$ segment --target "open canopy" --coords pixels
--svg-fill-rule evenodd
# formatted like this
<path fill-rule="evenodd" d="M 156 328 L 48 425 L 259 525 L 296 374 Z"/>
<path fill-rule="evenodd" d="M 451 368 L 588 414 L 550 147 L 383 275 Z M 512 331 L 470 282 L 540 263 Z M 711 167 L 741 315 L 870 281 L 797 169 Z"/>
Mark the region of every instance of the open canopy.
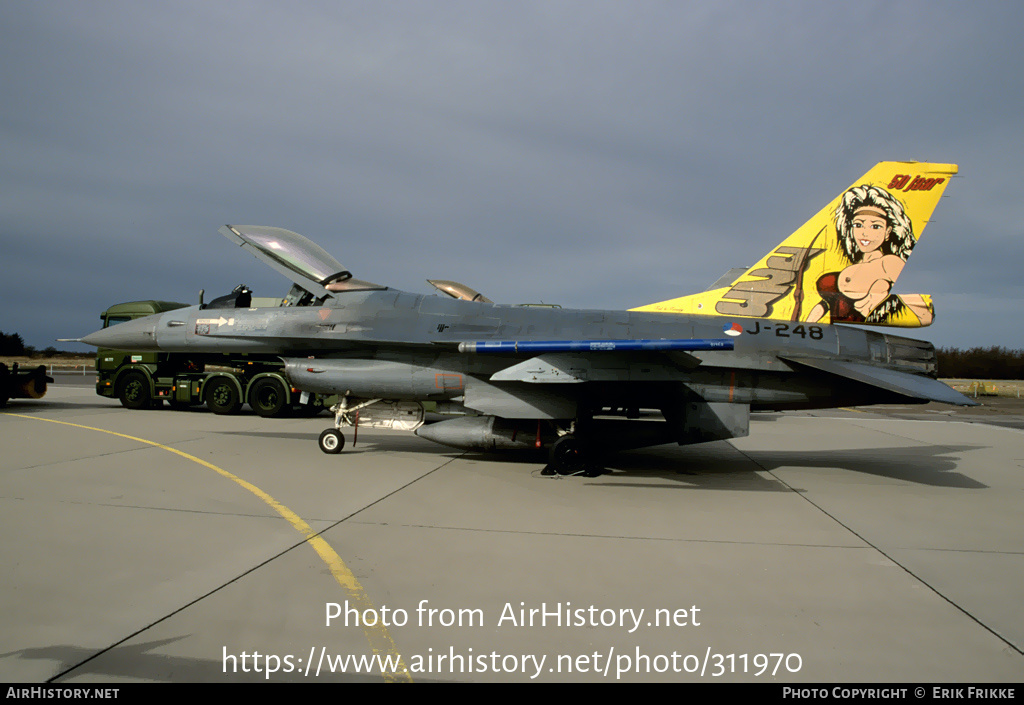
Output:
<path fill-rule="evenodd" d="M 375 288 L 383 288 L 372 283 L 353 280 L 350 272 L 339 262 L 318 245 L 298 233 L 275 227 L 250 225 L 226 225 L 220 229 L 221 234 L 233 241 L 319 299 L 335 291 Z"/>

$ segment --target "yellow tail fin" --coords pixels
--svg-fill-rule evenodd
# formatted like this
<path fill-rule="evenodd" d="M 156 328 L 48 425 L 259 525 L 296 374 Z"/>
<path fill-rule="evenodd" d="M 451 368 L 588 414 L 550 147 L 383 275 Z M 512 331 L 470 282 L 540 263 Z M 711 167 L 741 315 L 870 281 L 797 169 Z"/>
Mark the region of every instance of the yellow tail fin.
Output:
<path fill-rule="evenodd" d="M 958 165 L 911 162 L 881 162 L 854 183 L 752 267 L 736 277 L 723 278 L 709 291 L 631 309 L 635 311 L 705 314 L 829 323 L 843 322 L 908 327 L 929 326 L 935 314 L 930 295 L 894 295 L 891 290 L 952 176 L 958 172 Z"/>

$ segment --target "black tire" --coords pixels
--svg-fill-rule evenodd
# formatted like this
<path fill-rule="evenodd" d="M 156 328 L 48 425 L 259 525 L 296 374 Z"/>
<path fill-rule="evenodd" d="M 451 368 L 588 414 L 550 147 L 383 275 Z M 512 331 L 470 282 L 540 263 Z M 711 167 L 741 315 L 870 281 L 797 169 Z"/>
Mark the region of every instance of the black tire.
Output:
<path fill-rule="evenodd" d="M 276 417 L 285 415 L 288 411 L 287 392 L 281 380 L 275 377 L 263 377 L 254 382 L 250 387 L 249 396 L 249 405 L 260 417 Z"/>
<path fill-rule="evenodd" d="M 560 475 L 569 475 L 581 473 L 587 468 L 584 446 L 578 438 L 570 433 L 561 437 L 552 445 L 549 462 L 551 468 Z"/>
<path fill-rule="evenodd" d="M 239 392 L 233 380 L 221 377 L 208 382 L 204 390 L 204 399 L 208 408 L 216 414 L 224 415 L 237 413 L 242 405 Z"/>
<path fill-rule="evenodd" d="M 318 444 L 322 452 L 329 454 L 338 454 L 343 450 L 345 443 L 345 438 L 343 434 L 335 429 L 327 429 L 321 433 L 318 440 Z"/>
<path fill-rule="evenodd" d="M 134 410 L 151 408 L 153 400 L 149 379 L 140 371 L 129 371 L 123 375 L 118 384 L 117 393 L 119 400 L 123 407 Z"/>

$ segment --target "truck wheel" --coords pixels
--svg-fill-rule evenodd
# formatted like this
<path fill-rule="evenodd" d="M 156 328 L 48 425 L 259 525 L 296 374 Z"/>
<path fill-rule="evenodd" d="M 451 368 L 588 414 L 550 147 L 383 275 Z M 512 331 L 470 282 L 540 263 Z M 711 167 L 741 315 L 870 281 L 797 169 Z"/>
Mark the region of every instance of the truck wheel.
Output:
<path fill-rule="evenodd" d="M 256 413 L 262 417 L 273 417 L 282 416 L 288 409 L 287 402 L 287 394 L 283 384 L 277 377 L 264 377 L 253 383 L 249 393 L 249 404 Z"/>
<path fill-rule="evenodd" d="M 331 454 L 337 454 L 341 452 L 345 444 L 345 440 L 344 435 L 335 429 L 327 429 L 320 434 L 318 442 L 320 448 L 324 453 Z"/>
<path fill-rule="evenodd" d="M 241 407 L 240 396 L 232 380 L 225 378 L 218 378 L 208 382 L 204 391 L 204 399 L 208 408 L 216 414 L 236 414 Z"/>
<path fill-rule="evenodd" d="M 151 407 L 152 398 L 149 381 L 143 373 L 136 371 L 130 371 L 123 376 L 118 385 L 118 397 L 123 407 L 130 409 L 137 410 Z"/>

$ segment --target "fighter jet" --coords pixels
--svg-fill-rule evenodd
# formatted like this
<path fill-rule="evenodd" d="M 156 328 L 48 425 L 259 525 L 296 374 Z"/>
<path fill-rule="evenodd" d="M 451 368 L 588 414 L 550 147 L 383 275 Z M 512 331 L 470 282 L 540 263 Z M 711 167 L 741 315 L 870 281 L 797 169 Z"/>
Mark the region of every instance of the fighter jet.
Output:
<path fill-rule="evenodd" d="M 290 383 L 307 392 L 339 395 L 334 424 L 319 436 L 319 448 L 337 454 L 345 446 L 344 428 L 401 428 L 450 447 L 475 450 L 536 449 L 549 454 L 549 468 L 563 474 L 592 472 L 606 452 L 669 443 L 688 444 L 748 436 L 750 412 L 935 401 L 967 406 L 974 403 L 936 379 L 936 353 L 931 343 L 850 326 L 855 324 L 927 326 L 935 313 L 929 296 L 892 294 L 892 287 L 957 166 L 910 162 L 885 162 L 877 165 L 752 267 L 733 272 L 707 292 L 625 311 L 584 310 L 495 304 L 466 287 L 445 280 L 438 287 L 450 296 L 420 295 L 357 279 L 325 250 L 296 233 L 275 227 L 228 225 L 220 233 L 290 279 L 293 286 L 278 308 L 253 308 L 243 296 L 230 296 L 106 328 L 82 338 L 89 345 L 126 350 L 272 354 L 282 358 Z M 424 402 L 434 406 L 429 424 Z"/>

